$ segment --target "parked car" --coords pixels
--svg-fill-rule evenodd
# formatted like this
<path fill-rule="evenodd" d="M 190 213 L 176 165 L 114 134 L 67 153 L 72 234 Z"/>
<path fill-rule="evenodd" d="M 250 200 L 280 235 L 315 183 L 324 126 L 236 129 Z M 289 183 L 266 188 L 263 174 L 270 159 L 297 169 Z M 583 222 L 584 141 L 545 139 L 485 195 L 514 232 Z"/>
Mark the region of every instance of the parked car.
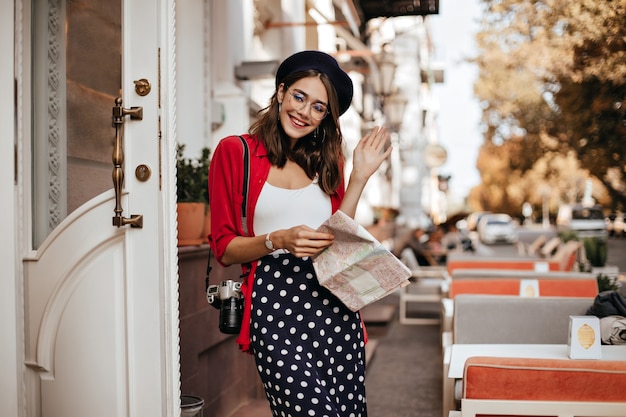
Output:
<path fill-rule="evenodd" d="M 609 236 L 613 236 L 614 232 L 613 223 L 615 219 L 616 215 L 615 213 L 611 213 L 605 217 L 605 225 L 607 233 Z"/>
<path fill-rule="evenodd" d="M 611 213 L 605 218 L 606 230 L 609 236 L 622 237 L 626 235 L 625 222 L 625 215 L 622 213 Z"/>
<path fill-rule="evenodd" d="M 467 230 L 471 232 L 476 231 L 477 231 L 477 228 L 478 224 L 483 216 L 487 214 L 492 214 L 492 212 L 488 211 L 480 211 L 478 212 L 474 212 L 470 214 L 467 218 Z"/>
<path fill-rule="evenodd" d="M 613 223 L 614 232 L 615 236 L 624 237 L 626 234 L 626 223 L 625 216 L 622 212 L 616 216 L 616 217 Z"/>
<path fill-rule="evenodd" d="M 580 238 L 589 237 L 606 237 L 607 233 L 604 213 L 600 205 L 588 206 L 579 203 L 575 204 L 564 204 L 560 206 L 556 221 L 557 229 L 559 233 L 575 232 Z"/>
<path fill-rule="evenodd" d="M 483 215 L 478 224 L 477 229 L 480 241 L 486 244 L 505 243 L 511 244 L 518 241 L 517 223 L 507 214 L 500 213 L 498 214 L 487 214 Z"/>

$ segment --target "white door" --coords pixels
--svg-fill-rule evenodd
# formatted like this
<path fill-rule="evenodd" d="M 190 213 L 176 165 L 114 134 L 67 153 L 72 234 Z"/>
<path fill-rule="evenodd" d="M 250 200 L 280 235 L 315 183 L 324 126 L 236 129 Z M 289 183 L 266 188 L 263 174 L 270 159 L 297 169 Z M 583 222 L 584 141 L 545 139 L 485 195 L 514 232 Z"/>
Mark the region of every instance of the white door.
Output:
<path fill-rule="evenodd" d="M 23 52 L 26 61 L 32 56 L 32 63 L 23 70 L 24 89 L 32 88 L 32 107 L 24 112 L 23 146 L 27 155 L 32 154 L 32 167 L 26 167 L 23 206 L 25 223 L 20 226 L 28 255 L 23 258 L 26 410 L 27 417 L 106 417 L 177 416 L 179 412 L 179 383 L 177 281 L 173 144 L 174 97 L 173 0 L 24 0 L 19 11 L 26 40 L 30 35 L 32 48 Z M 132 117 L 119 109 L 116 129 L 112 123 L 117 96 L 125 109 L 140 107 L 143 115 L 134 110 Z M 132 220 L 138 214 L 142 222 Z"/>

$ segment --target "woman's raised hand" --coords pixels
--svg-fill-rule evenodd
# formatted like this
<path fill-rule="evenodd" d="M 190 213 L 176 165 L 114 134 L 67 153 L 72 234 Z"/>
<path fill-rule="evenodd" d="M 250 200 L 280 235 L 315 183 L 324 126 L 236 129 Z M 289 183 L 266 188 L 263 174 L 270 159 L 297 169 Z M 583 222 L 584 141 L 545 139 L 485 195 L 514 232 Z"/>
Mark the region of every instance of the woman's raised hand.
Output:
<path fill-rule="evenodd" d="M 371 132 L 364 136 L 359 142 L 353 152 L 353 168 L 351 178 L 367 181 L 372 174 L 379 168 L 382 163 L 392 153 L 392 146 L 385 147 L 389 141 L 389 134 L 386 128 L 382 127 L 374 127 Z"/>

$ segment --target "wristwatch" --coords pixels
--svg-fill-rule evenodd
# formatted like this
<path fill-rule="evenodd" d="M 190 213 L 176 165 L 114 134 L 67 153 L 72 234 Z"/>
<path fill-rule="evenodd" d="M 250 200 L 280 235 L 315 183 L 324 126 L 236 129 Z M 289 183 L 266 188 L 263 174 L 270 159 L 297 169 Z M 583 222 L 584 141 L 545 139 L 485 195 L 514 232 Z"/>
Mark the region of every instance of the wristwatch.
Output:
<path fill-rule="evenodd" d="M 267 248 L 267 249 L 272 251 L 276 249 L 273 244 L 271 240 L 270 241 L 270 236 L 271 232 L 267 234 L 265 238 L 265 245 Z"/>

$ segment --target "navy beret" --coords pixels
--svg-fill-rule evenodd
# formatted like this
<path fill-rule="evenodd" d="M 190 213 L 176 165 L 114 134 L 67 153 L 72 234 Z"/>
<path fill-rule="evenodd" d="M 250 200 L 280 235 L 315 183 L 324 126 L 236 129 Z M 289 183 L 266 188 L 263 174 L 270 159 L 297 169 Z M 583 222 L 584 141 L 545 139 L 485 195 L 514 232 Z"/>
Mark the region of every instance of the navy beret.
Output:
<path fill-rule="evenodd" d="M 277 88 L 286 77 L 296 72 L 311 70 L 315 70 L 320 72 L 326 74 L 332 83 L 337 93 L 340 109 L 340 115 L 346 112 L 350 106 L 353 95 L 353 86 L 352 81 L 348 75 L 340 67 L 335 58 L 323 52 L 312 50 L 308 50 L 293 54 L 282 62 L 277 70 L 275 83 Z"/>

